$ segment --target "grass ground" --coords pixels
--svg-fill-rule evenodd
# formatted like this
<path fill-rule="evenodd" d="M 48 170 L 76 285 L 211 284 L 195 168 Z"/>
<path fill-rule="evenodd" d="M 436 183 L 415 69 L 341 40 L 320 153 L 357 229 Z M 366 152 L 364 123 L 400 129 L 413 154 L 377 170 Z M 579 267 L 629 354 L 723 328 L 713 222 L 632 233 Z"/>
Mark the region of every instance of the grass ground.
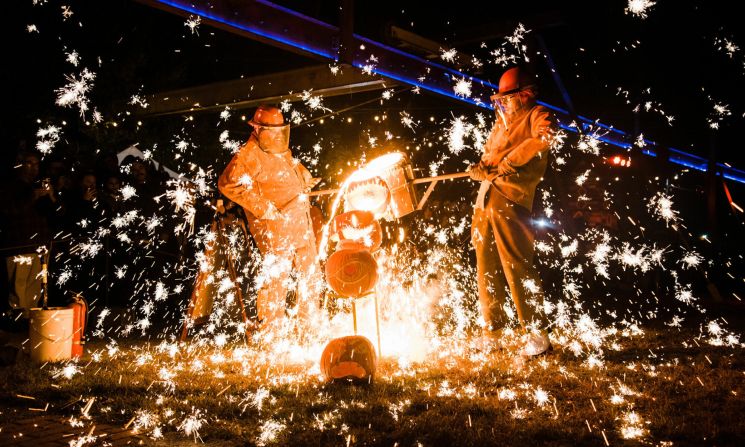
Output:
<path fill-rule="evenodd" d="M 620 339 L 600 358 L 581 358 L 560 347 L 547 356 L 525 362 L 507 353 L 438 358 L 416 365 L 400 365 L 385 359 L 380 363 L 376 380 L 371 385 L 323 384 L 314 365 L 286 365 L 254 356 L 251 351 L 224 349 L 197 354 L 185 346 L 162 344 L 158 346 L 135 340 L 117 344 L 91 343 L 82 361 L 66 366 L 34 365 L 27 361 L 0 370 L 2 411 L 0 421 L 16 420 L 35 413 L 30 407 L 79 420 L 87 419 L 135 427 L 155 445 L 179 445 L 202 441 L 209 445 L 385 445 L 389 446 L 590 445 L 745 445 L 745 359 L 742 348 L 709 346 L 696 332 L 666 328 Z"/>

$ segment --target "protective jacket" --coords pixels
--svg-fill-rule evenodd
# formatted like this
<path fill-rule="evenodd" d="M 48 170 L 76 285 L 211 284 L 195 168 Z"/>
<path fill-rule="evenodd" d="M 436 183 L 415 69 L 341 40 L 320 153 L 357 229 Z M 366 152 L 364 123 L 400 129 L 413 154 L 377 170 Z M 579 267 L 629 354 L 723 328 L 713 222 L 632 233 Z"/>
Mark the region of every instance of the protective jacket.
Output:
<path fill-rule="evenodd" d="M 270 154 L 261 150 L 253 134 L 227 166 L 220 177 L 218 183 L 219 190 L 227 197 L 244 208 L 249 222 L 249 228 L 263 254 L 278 249 L 295 249 L 307 246 L 315 246 L 315 242 L 308 198 L 303 193 L 312 186 L 310 172 L 297 160 L 293 159 L 289 151 L 279 154 Z"/>
<path fill-rule="evenodd" d="M 539 105 L 535 105 L 517 116 L 506 126 L 501 120 L 497 120 L 491 132 L 485 145 L 482 161 L 487 167 L 493 168 L 495 173 L 500 163 L 506 162 L 517 172 L 512 175 L 490 179 L 498 192 L 511 201 L 529 210 L 532 208 L 536 188 L 545 173 L 547 165 L 547 158 L 546 154 L 550 147 L 553 131 L 552 117 L 548 109 Z M 487 183 L 483 188 L 489 188 Z"/>

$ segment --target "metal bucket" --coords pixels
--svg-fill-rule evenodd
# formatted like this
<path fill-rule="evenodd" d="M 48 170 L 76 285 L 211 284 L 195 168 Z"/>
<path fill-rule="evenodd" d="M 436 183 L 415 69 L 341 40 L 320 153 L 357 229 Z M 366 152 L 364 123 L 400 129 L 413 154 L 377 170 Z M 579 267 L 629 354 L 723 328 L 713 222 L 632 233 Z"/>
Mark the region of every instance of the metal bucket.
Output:
<path fill-rule="evenodd" d="M 393 152 L 374 159 L 369 162 L 359 171 L 358 178 L 352 182 L 365 182 L 374 177 L 380 178 L 389 190 L 389 204 L 384 217 L 389 219 L 402 217 L 416 210 L 418 201 L 416 192 L 413 185 L 414 175 L 410 159 L 404 152 Z"/>
<path fill-rule="evenodd" d="M 73 325 L 74 309 L 67 307 L 53 307 L 48 309 L 36 308 L 30 309 L 30 330 L 31 358 L 35 363 L 55 362 L 69 360 L 72 354 Z"/>

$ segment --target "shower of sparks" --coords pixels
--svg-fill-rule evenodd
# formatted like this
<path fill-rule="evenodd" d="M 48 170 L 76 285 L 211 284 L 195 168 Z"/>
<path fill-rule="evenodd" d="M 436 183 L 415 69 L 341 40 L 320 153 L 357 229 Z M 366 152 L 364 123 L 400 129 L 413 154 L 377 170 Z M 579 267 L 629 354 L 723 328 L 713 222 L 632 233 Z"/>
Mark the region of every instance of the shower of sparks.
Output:
<path fill-rule="evenodd" d="M 661 192 L 658 192 L 649 200 L 648 207 L 653 210 L 655 215 L 663 220 L 667 223 L 675 223 L 678 219 L 678 212 L 672 208 L 673 204 L 671 197 Z"/>
<path fill-rule="evenodd" d="M 546 405 L 549 401 L 549 394 L 541 388 L 537 387 L 534 391 L 533 394 L 533 398 L 538 405 L 542 406 Z"/>
<path fill-rule="evenodd" d="M 33 33 L 31 32 L 39 33 L 38 27 L 34 24 L 31 24 L 26 27 L 28 33 Z"/>
<path fill-rule="evenodd" d="M 708 122 L 710 128 L 715 129 L 719 129 L 720 124 L 724 118 L 733 115 L 729 108 L 729 105 L 718 102 L 714 102 L 713 107 L 712 105 L 713 110 L 707 119 L 707 124 Z"/>
<path fill-rule="evenodd" d="M 471 96 L 472 92 L 471 87 L 472 89 L 472 82 L 464 78 L 459 79 L 453 78 L 457 81 L 453 87 L 453 90 L 456 96 L 458 96 L 466 98 Z"/>
<path fill-rule="evenodd" d="M 680 262 L 685 267 L 689 268 L 693 268 L 699 266 L 703 260 L 701 256 L 694 252 L 687 252 L 683 257 Z"/>
<path fill-rule="evenodd" d="M 96 445 L 99 436 L 93 435 L 84 435 L 72 440 L 68 443 L 69 447 L 83 447 L 87 445 Z"/>
<path fill-rule="evenodd" d="M 66 379 L 72 379 L 76 375 L 81 373 L 80 369 L 77 365 L 73 364 L 68 364 L 61 368 L 56 370 L 51 371 L 52 377 L 57 378 L 62 377 Z"/>
<path fill-rule="evenodd" d="M 402 124 L 410 129 L 414 130 L 414 129 L 418 124 L 418 122 L 414 121 L 410 114 L 405 111 L 402 111 L 401 113 L 400 111 L 401 121 Z"/>
<path fill-rule="evenodd" d="M 69 6 L 61 6 L 62 14 L 64 20 L 66 20 L 70 18 L 74 13 L 73 12 Z"/>
<path fill-rule="evenodd" d="M 448 49 L 450 50 L 440 49 L 441 53 L 440 55 L 441 59 L 445 61 L 450 63 L 454 63 L 457 55 L 457 50 L 455 49 Z"/>
<path fill-rule="evenodd" d="M 80 59 L 79 55 L 76 51 L 72 51 L 72 52 L 66 54 L 66 58 L 67 62 L 68 62 L 74 66 L 77 67 L 80 61 Z"/>
<path fill-rule="evenodd" d="M 465 140 L 474 131 L 475 126 L 467 121 L 461 116 L 452 120 L 447 134 L 448 142 L 448 148 L 453 155 L 458 155 L 465 149 L 470 147 Z"/>
<path fill-rule="evenodd" d="M 149 105 L 146 100 L 146 99 L 138 95 L 133 95 L 130 99 L 129 104 L 132 105 L 137 105 L 143 108 L 144 109 L 148 107 Z"/>
<path fill-rule="evenodd" d="M 185 21 L 184 26 L 190 29 L 191 33 L 194 34 L 199 34 L 198 32 L 198 28 L 201 24 L 201 18 L 200 16 L 196 16 L 190 15 L 188 19 Z"/>
<path fill-rule="evenodd" d="M 202 416 L 201 410 L 195 410 L 192 414 L 184 419 L 178 427 L 178 430 L 183 431 L 186 436 L 192 436 L 195 442 L 199 439 L 201 442 L 201 438 L 198 432 L 206 421 Z"/>
<path fill-rule="evenodd" d="M 656 1 L 646 0 L 628 0 L 627 6 L 624 13 L 633 15 L 638 17 L 642 19 L 646 19 L 648 17 L 648 13 L 651 7 L 655 5 Z"/>
<path fill-rule="evenodd" d="M 576 148 L 582 152 L 589 153 L 595 155 L 600 155 L 600 144 L 601 142 L 597 133 L 590 133 L 581 135 Z"/>
<path fill-rule="evenodd" d="M 586 182 L 591 171 L 590 170 L 586 170 L 585 172 L 576 178 L 575 183 L 579 186 L 583 185 Z"/>
<path fill-rule="evenodd" d="M 732 41 L 726 38 L 720 38 L 718 37 L 714 39 L 715 48 L 719 51 L 726 53 L 731 60 L 735 55 L 740 49 L 738 45 Z"/>
<path fill-rule="evenodd" d="M 220 114 L 220 119 L 223 121 L 227 121 L 228 119 L 231 115 L 231 110 L 229 106 L 225 106 L 225 108 Z"/>
<path fill-rule="evenodd" d="M 51 124 L 49 127 L 39 129 L 36 135 L 38 138 L 35 148 L 43 155 L 47 155 L 51 153 L 53 148 L 60 139 L 60 128 Z"/>
<path fill-rule="evenodd" d="M 529 62 L 529 58 L 527 54 L 527 47 L 523 42 L 526 35 L 531 32 L 525 28 L 523 24 L 519 24 L 510 36 L 505 37 L 505 42 L 501 44 L 499 48 L 493 50 L 489 53 L 493 58 L 492 62 L 496 65 L 503 67 L 522 62 Z M 481 45 L 485 48 L 485 43 Z"/>
<path fill-rule="evenodd" d="M 129 185 L 124 185 L 120 190 L 121 195 L 123 200 L 125 201 L 133 197 L 137 196 L 136 191 L 136 190 L 133 186 Z"/>
<path fill-rule="evenodd" d="M 296 110 L 292 110 L 290 114 L 290 116 L 289 121 L 295 125 L 299 125 L 305 120 L 305 116 L 300 111 Z"/>
<path fill-rule="evenodd" d="M 316 95 L 312 95 L 312 91 L 308 90 L 309 91 L 303 91 L 300 98 L 304 101 L 305 105 L 311 109 L 311 110 L 315 110 L 319 109 L 323 111 L 331 111 L 331 109 L 324 107 L 322 101 L 323 100 L 322 96 Z"/>
<path fill-rule="evenodd" d="M 63 87 L 56 90 L 57 94 L 56 104 L 65 107 L 75 105 L 79 108 L 81 117 L 85 117 L 85 112 L 89 111 L 89 99 L 87 95 L 93 86 L 93 81 L 96 75 L 85 68 L 79 75 L 79 78 L 74 75 L 67 75 L 66 77 L 68 84 Z"/>
<path fill-rule="evenodd" d="M 642 437 L 647 433 L 644 427 L 644 423 L 636 412 L 632 411 L 623 415 L 622 420 L 623 425 L 621 427 L 621 436 L 625 439 L 634 439 Z"/>
<path fill-rule="evenodd" d="M 362 67 L 362 72 L 365 74 L 369 75 L 373 75 L 375 72 L 376 66 L 377 68 L 378 61 L 377 57 L 373 55 L 370 55 L 366 62 Z"/>
<path fill-rule="evenodd" d="M 97 291 L 123 283 L 131 293 L 131 309 L 123 316 L 98 303 L 92 336 L 104 341 L 88 363 L 75 361 L 42 370 L 61 386 L 107 369 L 109 360 L 124 362 L 139 374 L 149 367 L 154 370 L 141 408 L 123 408 L 135 431 L 157 440 L 169 429 L 197 441 L 210 424 L 222 422 L 180 396 L 195 378 L 222 382 L 231 373 L 259 382 L 249 388 L 219 383 L 210 399 L 255 421 L 249 434 L 257 445 L 269 445 L 292 432 L 293 418 L 305 417 L 277 405 L 285 397 L 309 389 L 319 391 L 306 422 L 317 430 L 345 437 L 348 446 L 357 441 L 343 410 L 364 408 L 367 404 L 354 393 L 342 398 L 321 386 L 320 355 L 330 338 L 351 334 L 351 303 L 326 292 L 323 305 L 299 328 L 297 308 L 289 310 L 290 318 L 245 340 L 246 326 L 235 314 L 241 288 L 245 304 L 256 300 L 255 289 L 289 271 L 293 262 L 273 254 L 262 257 L 240 228 L 196 227 L 198 209 L 215 210 L 215 164 L 202 168 L 191 160 L 199 146 L 186 134 L 180 134 L 167 144 L 181 179 L 168 181 L 159 201 L 137 196 L 135 186 L 124 184 L 119 191 L 125 207 L 105 219 L 78 219 L 87 236 L 73 242 L 71 257 L 53 280 L 61 287 L 91 277 Z M 385 245 L 375 254 L 380 276 L 374 295 L 354 301 L 360 333 L 377 342 L 374 313 L 378 305 L 382 364 L 376 382 L 414 384 L 415 391 L 445 399 L 498 399 L 513 419 L 559 418 L 580 402 L 562 406 L 560 388 L 534 380 L 538 372 L 562 378 L 562 387 L 577 376 L 553 356 L 529 362 L 516 361 L 502 377 L 494 377 L 492 359 L 481 352 L 473 335 L 486 325 L 478 310 L 476 275 L 468 253 L 470 208 L 462 216 L 448 210 L 439 222 L 411 220 L 411 229 L 392 220 Z M 552 340 L 579 369 L 593 373 L 593 390 L 605 390 L 593 403 L 612 404 L 617 419 L 606 421 L 623 439 L 639 439 L 650 435 L 649 425 L 636 410 L 643 387 L 614 375 L 610 352 L 624 350 L 626 341 L 644 336 L 644 321 L 658 321 L 677 329 L 693 323 L 687 318 L 704 301 L 688 276 L 706 272 L 707 260 L 690 248 L 664 245 L 650 237 L 640 238 L 592 227 L 578 232 L 560 229 L 563 214 L 558 191 L 549 187 L 540 196 L 540 208 L 554 231 L 535 240 L 536 255 L 556 279 L 557 289 L 542 303 L 530 302 L 552 320 Z M 411 146 L 440 149 L 434 162 L 417 162 L 417 172 L 436 175 L 476 154 L 484 145 L 493 120 L 492 113 L 446 119 L 420 116 L 414 108 L 398 112 Z M 573 197 L 586 204 L 593 200 L 589 189 L 604 180 L 597 164 L 573 172 L 572 156 L 602 160 L 604 129 L 594 126 L 577 137 L 560 130 L 551 142 L 552 168 L 563 167 L 568 185 L 583 189 Z M 150 337 L 168 317 L 180 320 L 184 315 L 173 315 L 173 300 L 192 288 L 196 274 L 202 274 L 213 303 L 205 324 L 189 326 L 191 340 L 178 343 L 171 334 L 157 333 L 161 341 L 143 346 L 118 345 L 115 338 L 139 332 Z M 645 216 L 630 215 L 618 201 L 618 190 L 601 191 L 601 205 L 638 228 L 651 223 L 673 232 L 684 225 L 670 195 L 657 192 L 649 201 Z M 611 307 L 613 283 L 632 284 L 646 280 L 651 272 L 659 278 L 668 276 L 677 314 L 668 316 L 661 305 L 652 304 L 642 286 L 634 286 L 628 296 L 618 296 L 619 303 L 628 298 L 633 305 Z M 529 60 L 524 37 L 530 32 L 521 24 L 499 47 L 470 62 L 477 69 L 486 61 L 503 66 Z M 57 92 L 57 104 L 87 111 L 95 74 L 86 69 Z M 158 232 L 171 230 L 197 253 L 175 264 L 157 265 L 153 257 L 161 248 Z M 722 319 L 701 323 L 698 341 L 715 346 L 741 347 L 740 337 Z M 302 104 L 282 101 L 281 108 L 292 123 L 299 123 L 314 111 L 332 112 L 323 105 L 323 97 L 308 90 L 299 94 Z M 484 387 L 478 380 L 421 379 L 426 368 L 465 369 L 485 371 L 501 385 Z M 92 262 L 110 249 L 109 243 L 121 244 L 125 254 L 111 265 L 112 276 L 104 279 L 88 273 Z M 239 152 L 242 143 L 223 128 L 233 113 L 227 106 L 220 112 L 214 135 L 226 154 Z M 637 104 L 628 100 L 638 95 L 619 88 L 619 93 L 637 113 L 657 113 L 671 123 L 674 118 L 647 95 Z M 667 374 L 653 355 L 624 363 L 624 369 L 653 377 Z M 392 126 L 377 133 L 366 128 L 361 135 L 376 150 L 403 139 Z M 37 149 L 46 156 L 60 140 L 61 128 L 49 126 L 37 132 Z M 406 423 L 413 400 L 397 399 L 381 407 L 396 422 Z M 323 155 L 339 148 L 323 138 L 312 146 L 306 166 L 323 166 Z M 515 344 L 519 338 L 516 310 L 508 302 L 504 308 L 508 321 L 502 341 Z M 714 106 L 708 122 L 713 127 L 732 114 L 729 105 L 711 100 Z M 645 19 L 654 1 L 629 1 L 626 13 Z M 322 277 L 304 283 L 291 279 L 299 294 L 326 289 Z M 462 98 L 472 97 L 472 81 L 453 77 L 453 92 Z M 244 174 L 237 183 L 248 192 L 261 186 L 261 179 Z M 716 40 L 717 49 L 732 57 L 740 48 L 728 39 Z M 446 130 L 425 136 L 416 133 L 427 121 Z M 361 71 L 373 75 L 379 59 L 370 55 Z M 348 167 L 360 166 L 370 153 L 355 161 L 356 152 L 345 153 Z M 538 282 L 526 279 L 519 283 L 532 294 L 541 292 Z M 197 35 L 201 17 L 190 16 L 184 25 Z M 452 64 L 459 54 L 454 50 L 441 50 L 441 59 Z M 236 276 L 232 275 L 222 260 L 226 253 L 235 259 Z M 398 105 L 393 89 L 385 89 L 380 98 Z M 129 104 L 147 108 L 145 98 L 134 93 Z M 166 160 L 154 145 L 144 158 Z M 66 54 L 67 61 L 77 67 L 81 59 L 75 51 Z M 15 263 L 31 265 L 36 258 L 16 255 Z M 371 243 L 369 231 L 353 230 L 353 235 Z M 158 210 L 139 209 L 138 201 L 147 202 Z M 647 145 L 641 133 L 635 141 L 637 148 Z M 462 415 L 469 427 L 477 425 L 470 415 Z M 342 66 L 332 63 L 330 72 L 337 76 Z M 95 443 L 83 436 L 69 443 Z M 100 123 L 104 118 L 93 108 L 93 120 Z M 597 432 L 597 422 L 589 421 L 586 428 Z M 324 233 L 321 252 L 328 247 Z M 39 32 L 32 24 L 27 31 Z"/>
<path fill-rule="evenodd" d="M 219 136 L 219 141 L 224 149 L 228 151 L 233 154 L 238 152 L 241 146 L 241 142 L 236 140 L 231 140 L 229 137 L 229 130 L 224 130 Z"/>
<path fill-rule="evenodd" d="M 256 445 L 261 446 L 265 446 L 275 441 L 277 436 L 286 428 L 286 425 L 271 419 L 266 421 L 261 425 L 260 429 L 260 433 L 256 440 Z"/>
<path fill-rule="evenodd" d="M 640 148 L 641 148 L 645 147 L 647 144 L 643 135 L 643 134 L 640 133 L 636 139 L 634 145 Z"/>
<path fill-rule="evenodd" d="M 166 195 L 174 206 L 176 211 L 186 210 L 187 214 L 191 214 L 195 211 L 193 206 L 195 201 L 192 189 L 186 183 L 173 180 L 168 182 L 169 186 L 173 186 L 175 188 L 167 190 Z"/>

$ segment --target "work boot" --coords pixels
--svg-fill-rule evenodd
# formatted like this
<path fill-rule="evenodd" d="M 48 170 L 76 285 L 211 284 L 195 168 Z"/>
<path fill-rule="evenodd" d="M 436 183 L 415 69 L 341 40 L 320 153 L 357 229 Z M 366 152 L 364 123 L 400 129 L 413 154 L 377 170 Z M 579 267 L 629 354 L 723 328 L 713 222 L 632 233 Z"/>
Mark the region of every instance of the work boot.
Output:
<path fill-rule="evenodd" d="M 522 345 L 519 351 L 520 356 L 530 357 L 543 354 L 552 349 L 552 347 L 546 331 L 543 330 L 539 331 L 533 330 L 521 336 L 521 341 Z"/>

